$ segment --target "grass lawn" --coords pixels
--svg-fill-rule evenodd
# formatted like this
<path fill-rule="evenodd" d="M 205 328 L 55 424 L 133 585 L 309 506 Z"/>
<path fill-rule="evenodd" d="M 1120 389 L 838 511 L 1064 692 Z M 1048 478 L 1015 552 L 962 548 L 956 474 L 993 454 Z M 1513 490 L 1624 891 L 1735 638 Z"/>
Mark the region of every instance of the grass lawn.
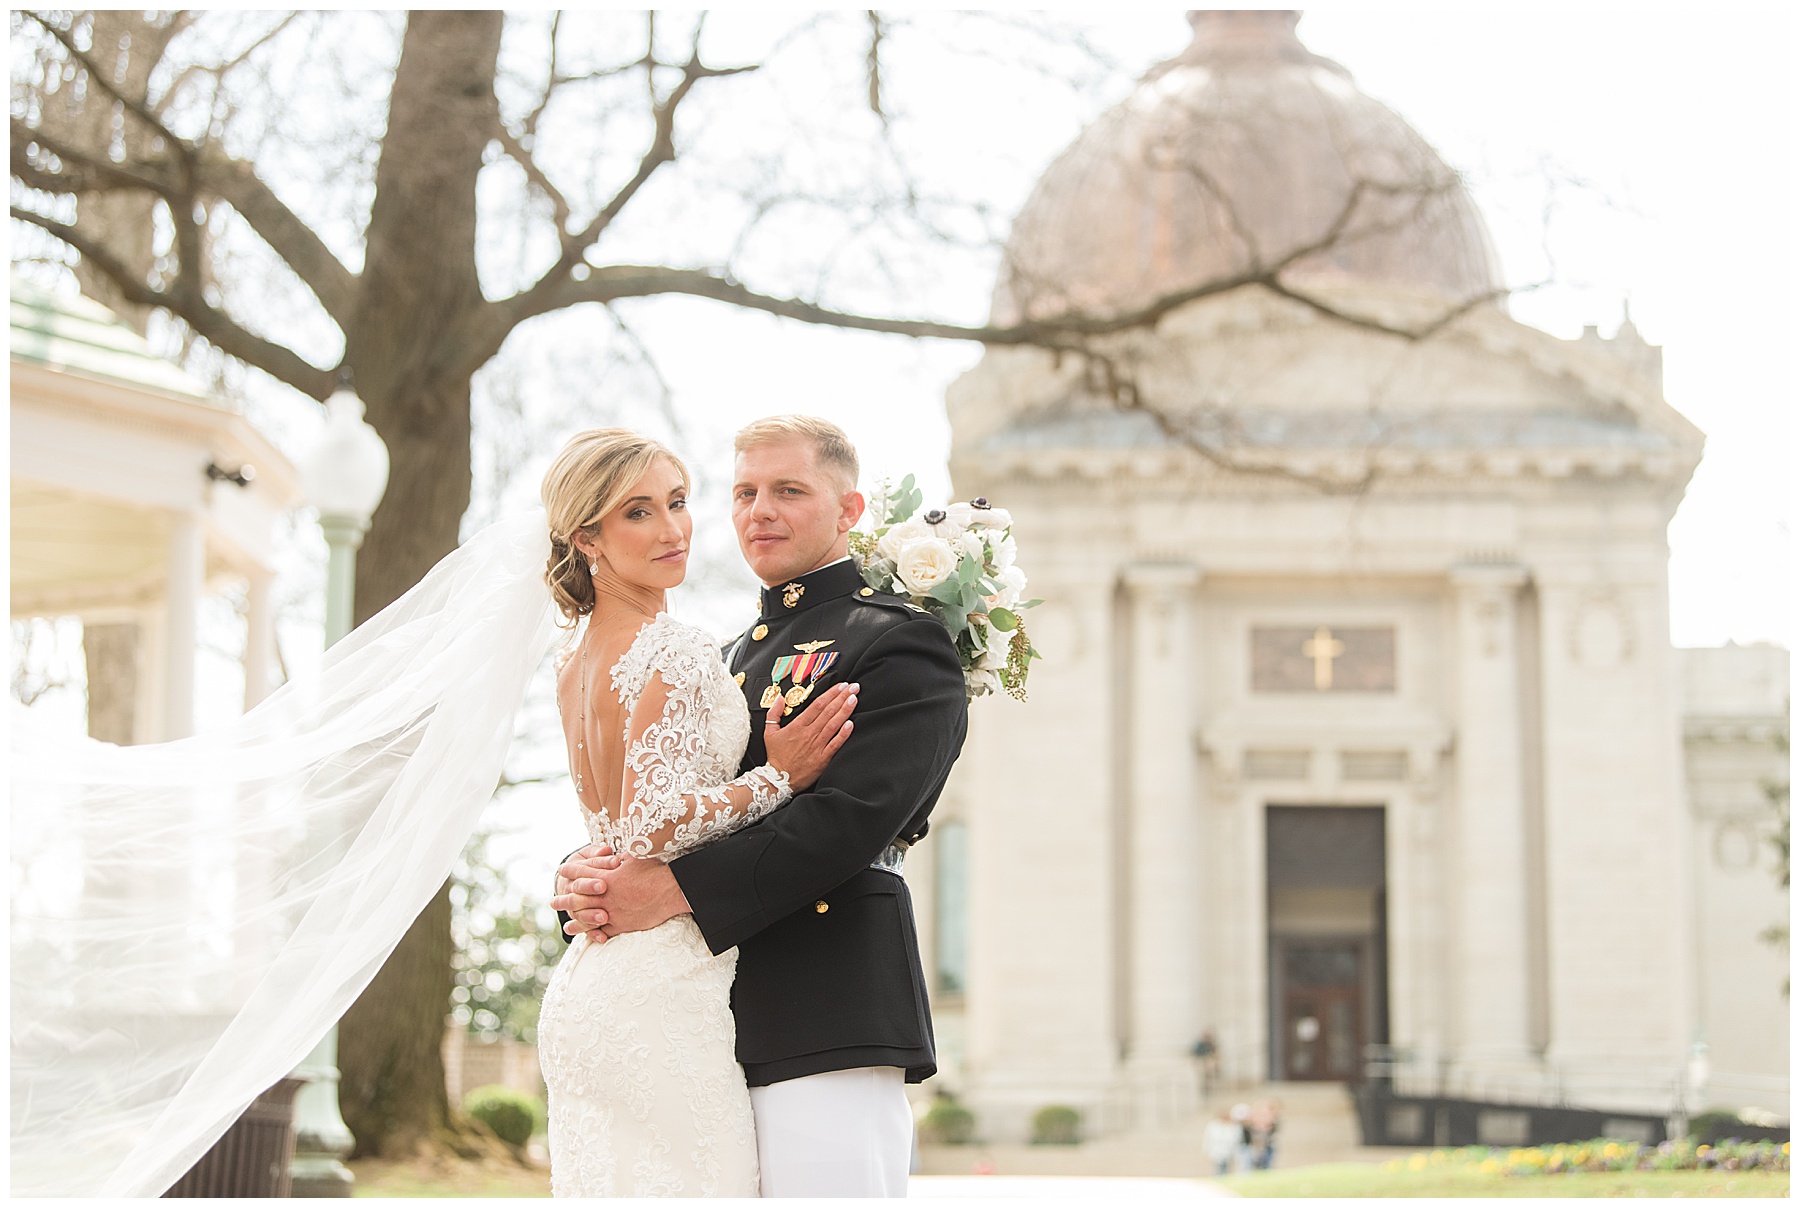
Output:
<path fill-rule="evenodd" d="M 373 1159 L 349 1163 L 355 1178 L 354 1195 L 360 1197 L 419 1198 L 547 1198 L 551 1195 L 548 1168 L 527 1168 L 513 1163 L 446 1160 L 439 1162 L 400 1163 Z"/>
<path fill-rule="evenodd" d="M 1478 1170 L 1443 1167 L 1417 1172 L 1389 1172 L 1374 1164 L 1322 1165 L 1231 1176 L 1218 1182 L 1243 1197 L 1501 1197 L 1530 1198 L 1623 1197 L 1678 1198 L 1725 1197 L 1787 1197 L 1790 1177 L 1786 1172 L 1747 1171 L 1699 1171 L 1580 1173 L 1524 1177 L 1482 1173 Z"/>

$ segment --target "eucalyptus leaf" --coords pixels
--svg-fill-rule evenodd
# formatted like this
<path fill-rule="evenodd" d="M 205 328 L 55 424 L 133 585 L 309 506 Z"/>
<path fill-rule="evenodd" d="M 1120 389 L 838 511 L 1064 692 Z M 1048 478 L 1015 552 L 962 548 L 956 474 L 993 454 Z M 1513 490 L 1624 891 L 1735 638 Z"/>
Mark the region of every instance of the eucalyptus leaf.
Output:
<path fill-rule="evenodd" d="M 988 614 L 990 622 L 997 631 L 1008 632 L 1014 630 L 1019 623 L 1019 619 L 1013 611 L 1003 608 L 992 608 Z"/>
<path fill-rule="evenodd" d="M 922 492 L 916 486 L 914 475 L 908 473 L 894 491 L 889 501 L 889 513 L 885 521 L 890 526 L 910 519 L 922 501 Z"/>
<path fill-rule="evenodd" d="M 932 598 L 943 602 L 949 605 L 960 605 L 963 598 L 963 586 L 954 579 L 947 579 L 935 587 L 927 594 Z"/>

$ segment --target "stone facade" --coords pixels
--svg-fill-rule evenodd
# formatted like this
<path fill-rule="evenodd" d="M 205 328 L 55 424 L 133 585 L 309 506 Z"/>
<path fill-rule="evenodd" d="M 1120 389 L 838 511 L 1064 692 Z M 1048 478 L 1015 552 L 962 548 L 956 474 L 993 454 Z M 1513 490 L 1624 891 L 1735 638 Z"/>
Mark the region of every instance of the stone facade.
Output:
<path fill-rule="evenodd" d="M 947 927 L 966 939 L 952 991 L 936 1000 L 946 1086 L 962 1094 L 992 1139 L 1019 1139 L 1040 1106 L 1072 1104 L 1101 1132 L 1158 1124 L 1196 1106 L 1195 1042 L 1210 1033 L 1228 1081 L 1351 1077 L 1375 1056 L 1410 1087 L 1656 1111 L 1715 1101 L 1785 1109 L 1787 1049 L 1780 952 L 1755 939 L 1786 903 L 1766 867 L 1758 801 L 1785 723 L 1785 654 L 1673 650 L 1669 642 L 1666 528 L 1701 452 L 1702 435 L 1661 398 L 1660 355 L 1627 324 L 1615 337 L 1562 341 L 1515 322 L 1494 302 L 1465 307 L 1434 285 L 1417 245 L 1397 240 L 1398 272 L 1363 254 L 1346 272 L 1313 274 L 1307 290 L 1359 323 L 1257 288 L 1197 299 L 1107 347 L 1137 391 L 1122 401 L 1078 357 L 996 348 L 950 389 L 955 492 L 1008 506 L 1041 606 L 1027 616 L 1038 648 L 1028 705 L 983 701 L 937 818 L 968 846 L 951 891 L 966 903 L 951 921 L 936 908 L 946 882 L 930 840 L 909 861 L 927 953 Z M 1231 112 L 1206 90 L 1347 89 L 1342 69 L 1297 57 L 1290 14 L 1235 15 L 1227 59 L 1213 59 L 1203 16 L 1192 48 L 1095 128 L 1126 142 L 1132 112 L 1159 131 L 1182 114 Z M 1041 188 L 1020 222 L 1037 246 L 1052 246 L 1058 199 Z M 1043 290 L 1039 298 L 1110 297 L 1145 277 Z M 1468 285 L 1476 242 L 1463 237 L 1443 275 Z M 1382 332 L 1437 313 L 1446 321 L 1427 339 Z M 996 307 L 1017 306 L 1021 280 L 1046 280 L 1014 265 Z M 1400 139 L 1372 118 L 1346 138 Z"/>

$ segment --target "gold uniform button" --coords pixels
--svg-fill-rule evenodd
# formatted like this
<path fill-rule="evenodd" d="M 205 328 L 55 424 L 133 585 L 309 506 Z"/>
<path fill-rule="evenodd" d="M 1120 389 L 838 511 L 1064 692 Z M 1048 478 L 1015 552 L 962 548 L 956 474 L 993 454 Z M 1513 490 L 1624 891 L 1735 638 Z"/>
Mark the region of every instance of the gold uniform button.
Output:
<path fill-rule="evenodd" d="M 863 587 L 858 594 L 864 597 L 871 597 L 874 593 L 874 589 L 870 587 Z"/>
<path fill-rule="evenodd" d="M 767 636 L 769 631 L 767 625 L 759 624 L 752 631 L 751 636 L 753 641 L 761 641 Z"/>
<path fill-rule="evenodd" d="M 829 909 L 829 905 L 825 900 L 820 900 L 815 903 L 814 909 L 817 914 L 825 914 Z"/>
<path fill-rule="evenodd" d="M 746 677 L 746 672 L 739 672 L 734 677 L 734 683 L 740 687 L 744 684 Z"/>

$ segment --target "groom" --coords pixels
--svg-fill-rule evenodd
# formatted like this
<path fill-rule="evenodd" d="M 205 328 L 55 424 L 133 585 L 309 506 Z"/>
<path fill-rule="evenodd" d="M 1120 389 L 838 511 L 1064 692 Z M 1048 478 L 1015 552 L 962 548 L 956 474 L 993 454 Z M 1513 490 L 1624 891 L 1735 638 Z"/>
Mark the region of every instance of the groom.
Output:
<path fill-rule="evenodd" d="M 584 848 L 560 868 L 555 907 L 572 917 L 565 930 L 616 934 L 647 929 L 690 912 L 713 953 L 740 949 L 732 1005 L 737 1027 L 737 1055 L 751 1087 L 764 1196 L 905 1196 L 913 1126 L 903 1087 L 935 1073 L 933 1037 L 909 894 L 900 872 L 907 846 L 920 839 L 966 733 L 967 705 L 960 661 L 944 624 L 896 598 L 863 586 L 846 537 L 863 513 L 856 452 L 841 428 L 819 418 L 783 416 L 756 421 L 737 434 L 731 514 L 742 553 L 764 586 L 758 621 L 725 650 L 729 666 L 759 722 L 779 694 L 794 708 L 838 681 L 861 684 L 852 735 L 817 782 L 766 819 L 668 864 L 614 858 L 605 848 Z M 757 724 L 739 771 L 766 761 L 761 724 Z"/>

